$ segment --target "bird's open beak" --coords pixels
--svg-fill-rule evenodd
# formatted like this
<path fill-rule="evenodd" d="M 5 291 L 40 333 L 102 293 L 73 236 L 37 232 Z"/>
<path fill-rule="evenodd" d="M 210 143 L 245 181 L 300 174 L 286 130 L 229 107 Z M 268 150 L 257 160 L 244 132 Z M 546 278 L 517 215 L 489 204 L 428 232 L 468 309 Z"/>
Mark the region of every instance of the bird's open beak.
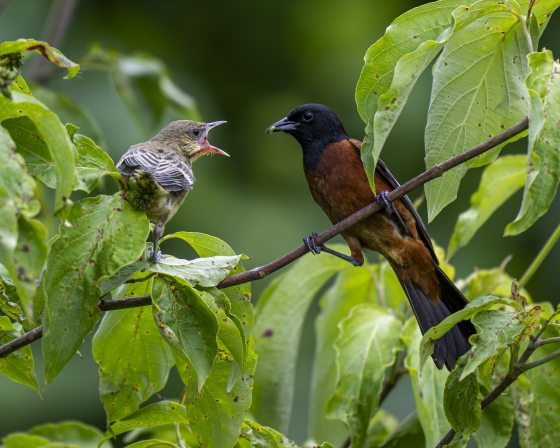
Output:
<path fill-rule="evenodd" d="M 228 123 L 225 121 L 215 121 L 217 122 L 206 123 L 206 131 L 199 141 L 200 145 L 201 145 L 200 150 L 201 155 L 205 154 L 204 155 L 213 153 L 223 155 L 229 157 L 229 154 L 222 150 L 216 147 L 211 145 L 208 141 L 208 134 L 210 130 L 222 124 Z"/>
<path fill-rule="evenodd" d="M 280 131 L 285 132 L 287 132 L 292 131 L 297 129 L 297 123 L 289 120 L 287 116 L 268 127 L 265 131 L 265 133 L 280 132 Z"/>

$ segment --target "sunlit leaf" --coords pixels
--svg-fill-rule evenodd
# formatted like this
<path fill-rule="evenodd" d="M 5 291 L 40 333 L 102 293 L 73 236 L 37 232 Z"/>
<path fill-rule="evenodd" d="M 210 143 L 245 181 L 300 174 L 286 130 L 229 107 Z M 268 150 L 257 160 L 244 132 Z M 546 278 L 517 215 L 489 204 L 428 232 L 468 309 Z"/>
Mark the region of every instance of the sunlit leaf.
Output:
<path fill-rule="evenodd" d="M 456 251 L 469 243 L 474 235 L 486 222 L 495 211 L 523 186 L 526 176 L 526 157 L 519 155 L 508 155 L 499 158 L 484 170 L 477 190 L 470 198 L 470 208 L 459 216 L 448 246 L 448 257 L 451 258 Z"/>
<path fill-rule="evenodd" d="M 39 388 L 38 381 L 35 373 L 33 357 L 30 346 L 25 346 L 5 357 L 0 359 L 0 373 L 4 375 L 12 380 L 29 387 L 38 392 Z M 4 316 L 0 316 L 0 345 L 4 344 L 23 334 L 20 324 L 13 324 L 8 317 Z"/>
<path fill-rule="evenodd" d="M 100 386 L 99 391 L 109 422 L 122 419 L 139 409 L 140 405 L 165 386 L 173 361 L 170 350 L 161 336 L 153 318 L 150 307 L 139 307 L 113 311 L 105 314 L 93 339 L 92 350 L 94 358 L 99 367 Z M 151 294 L 151 281 L 126 286 L 119 293 L 119 297 L 131 297 Z"/>
<path fill-rule="evenodd" d="M 99 183 L 102 176 L 107 175 L 111 175 L 117 177 L 118 173 L 114 163 L 110 156 L 98 146 L 89 138 L 81 134 L 76 134 L 73 139 L 75 145 L 78 152 L 78 159 L 76 167 L 77 173 L 77 182 L 76 189 L 82 190 L 89 193 L 96 188 Z"/>
<path fill-rule="evenodd" d="M 199 285 L 205 287 L 210 287 L 215 286 L 228 276 L 229 272 L 238 264 L 241 257 L 240 255 L 226 256 L 217 256 L 187 260 L 181 259 L 168 255 L 163 255 L 159 261 L 149 266 L 150 272 L 162 273 L 180 278 L 195 286 Z"/>
<path fill-rule="evenodd" d="M 217 319 L 212 310 L 195 289 L 185 281 L 169 276 L 160 275 L 155 278 L 152 295 L 153 313 L 161 333 L 166 341 L 177 355 L 190 363 L 196 372 L 196 378 L 197 390 L 200 392 L 211 370 L 218 351 L 216 339 L 219 328 Z"/>
<path fill-rule="evenodd" d="M 531 71 L 527 77 L 526 82 L 530 97 L 529 121 L 530 119 L 527 177 L 520 211 L 514 221 L 506 226 L 506 235 L 516 235 L 525 231 L 537 221 L 549 208 L 555 196 L 560 180 L 560 127 L 558 123 L 560 119 L 560 64 L 554 60 L 552 53 L 548 49 L 542 52 L 529 54 L 529 64 Z"/>
<path fill-rule="evenodd" d="M 66 78 L 73 78 L 80 71 L 80 66 L 67 58 L 57 49 L 51 46 L 46 42 L 30 39 L 19 39 L 15 41 L 4 42 L 0 44 L 0 56 L 13 53 L 19 53 L 31 51 L 34 51 L 41 54 L 52 63 L 60 67 L 68 69 Z"/>
<path fill-rule="evenodd" d="M 461 7 L 453 12 L 455 21 L 454 30 L 433 70 L 434 80 L 425 136 L 426 150 L 426 164 L 428 168 L 467 150 L 511 126 L 526 115 L 528 106 L 528 94 L 523 81 L 527 73 L 526 56 L 529 52 L 527 40 L 520 22 L 521 11 L 515 2 L 497 2 L 493 0 L 481 0 L 468 7 Z M 442 177 L 432 180 L 425 185 L 429 221 L 433 220 L 444 207 L 455 199 L 461 180 L 468 167 L 464 164 L 444 173 Z M 498 148 L 480 160 L 475 160 L 470 164 L 479 166 L 496 156 Z"/>
<path fill-rule="evenodd" d="M 294 393 L 295 369 L 302 328 L 306 313 L 315 295 L 328 279 L 343 268 L 347 266 L 347 262 L 325 254 L 321 256 L 307 255 L 292 265 L 288 271 L 275 279 L 263 293 L 259 300 L 256 310 L 257 317 L 254 333 L 259 362 L 255 377 L 255 386 L 253 397 L 252 411 L 259 421 L 285 432 L 288 424 Z"/>
<path fill-rule="evenodd" d="M 385 370 L 395 362 L 396 353 L 401 347 L 400 335 L 401 321 L 388 312 L 369 304 L 361 304 L 353 308 L 350 314 L 340 325 L 340 334 L 335 345 L 337 353 L 336 361 L 338 376 L 335 392 L 327 404 L 328 417 L 344 421 L 352 434 L 352 445 L 356 447 L 366 446 L 369 423 L 377 411 L 379 404 L 379 397 L 385 376 Z"/>
<path fill-rule="evenodd" d="M 256 422 L 249 420 L 244 420 L 243 427 L 240 437 L 239 443 L 241 448 L 296 448 L 299 446 L 296 443 L 290 440 L 285 436 L 272 428 L 260 425 Z"/>
<path fill-rule="evenodd" d="M 81 200 L 73 205 L 65 222 L 61 225 L 59 238 L 52 245 L 47 262 L 47 269 L 44 279 L 44 287 L 46 296 L 44 321 L 43 350 L 45 379 L 49 383 L 74 354 L 81 344 L 83 337 L 89 332 L 100 317 L 100 312 L 97 306 L 101 294 L 96 282 L 103 276 L 110 275 L 126 265 L 138 259 L 144 252 L 145 242 L 149 229 L 149 223 L 144 214 L 135 210 L 118 193 L 112 196 L 98 196 Z"/>

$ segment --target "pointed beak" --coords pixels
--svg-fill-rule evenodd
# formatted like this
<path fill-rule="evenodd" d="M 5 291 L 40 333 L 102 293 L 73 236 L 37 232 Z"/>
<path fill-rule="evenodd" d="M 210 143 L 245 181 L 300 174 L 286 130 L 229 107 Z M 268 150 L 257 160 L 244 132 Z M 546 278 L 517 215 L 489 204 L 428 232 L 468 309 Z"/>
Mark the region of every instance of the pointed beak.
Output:
<path fill-rule="evenodd" d="M 287 132 L 292 131 L 297 129 L 298 124 L 294 121 L 290 121 L 287 117 L 285 117 L 268 127 L 265 131 L 265 133 L 281 132 Z"/>
<path fill-rule="evenodd" d="M 218 154 L 229 157 L 229 154 L 222 150 L 216 147 L 211 145 L 208 141 L 208 134 L 210 130 L 220 125 L 227 123 L 227 121 L 215 121 L 217 122 L 206 123 L 206 131 L 203 136 L 199 142 L 201 145 L 200 152 L 203 154 L 209 154 L 211 153 Z"/>

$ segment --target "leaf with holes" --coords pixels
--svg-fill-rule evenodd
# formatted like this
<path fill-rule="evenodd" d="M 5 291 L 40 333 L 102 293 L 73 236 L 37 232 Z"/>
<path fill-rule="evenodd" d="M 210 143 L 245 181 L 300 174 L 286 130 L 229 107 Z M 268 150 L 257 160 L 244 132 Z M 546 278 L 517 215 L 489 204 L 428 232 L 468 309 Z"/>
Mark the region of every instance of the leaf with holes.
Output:
<path fill-rule="evenodd" d="M 74 354 L 81 344 L 82 340 L 91 330 L 101 315 L 97 305 L 101 294 L 97 282 L 101 277 L 109 275 L 138 259 L 144 252 L 145 243 L 149 230 L 149 223 L 144 214 L 135 210 L 118 193 L 112 196 L 98 196 L 81 200 L 75 203 L 69 211 L 68 217 L 61 225 L 59 238 L 53 244 L 47 260 L 47 270 L 44 276 L 45 305 L 43 347 L 44 367 L 46 381 L 50 382 Z"/>

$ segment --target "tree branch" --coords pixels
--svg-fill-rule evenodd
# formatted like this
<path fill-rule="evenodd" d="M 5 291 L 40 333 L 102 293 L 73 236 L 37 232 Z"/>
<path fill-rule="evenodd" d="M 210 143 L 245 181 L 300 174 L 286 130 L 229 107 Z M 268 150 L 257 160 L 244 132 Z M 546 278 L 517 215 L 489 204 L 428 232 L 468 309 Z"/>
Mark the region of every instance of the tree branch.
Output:
<path fill-rule="evenodd" d="M 493 137 L 465 152 L 432 167 L 390 192 L 386 198 L 390 201 L 394 201 L 429 181 L 441 176 L 445 172 L 505 142 L 511 138 L 527 129 L 529 122 L 527 116 L 516 124 Z M 274 261 L 241 273 L 228 277 L 218 284 L 217 288 L 225 288 L 261 279 L 298 259 L 309 251 L 306 245 L 302 244 Z M 324 243 L 353 225 L 379 211 L 383 206 L 375 202 L 363 208 L 319 234 L 316 240 L 318 244 Z M 152 301 L 149 296 L 133 297 L 114 300 L 100 300 L 99 307 L 102 311 L 108 311 L 126 308 L 149 305 Z M 7 356 L 14 351 L 42 337 L 42 332 L 33 339 L 28 341 L 28 334 L 41 328 L 41 326 L 0 347 L 0 358 Z M 11 344 L 17 348 L 9 350 L 5 347 Z"/>

